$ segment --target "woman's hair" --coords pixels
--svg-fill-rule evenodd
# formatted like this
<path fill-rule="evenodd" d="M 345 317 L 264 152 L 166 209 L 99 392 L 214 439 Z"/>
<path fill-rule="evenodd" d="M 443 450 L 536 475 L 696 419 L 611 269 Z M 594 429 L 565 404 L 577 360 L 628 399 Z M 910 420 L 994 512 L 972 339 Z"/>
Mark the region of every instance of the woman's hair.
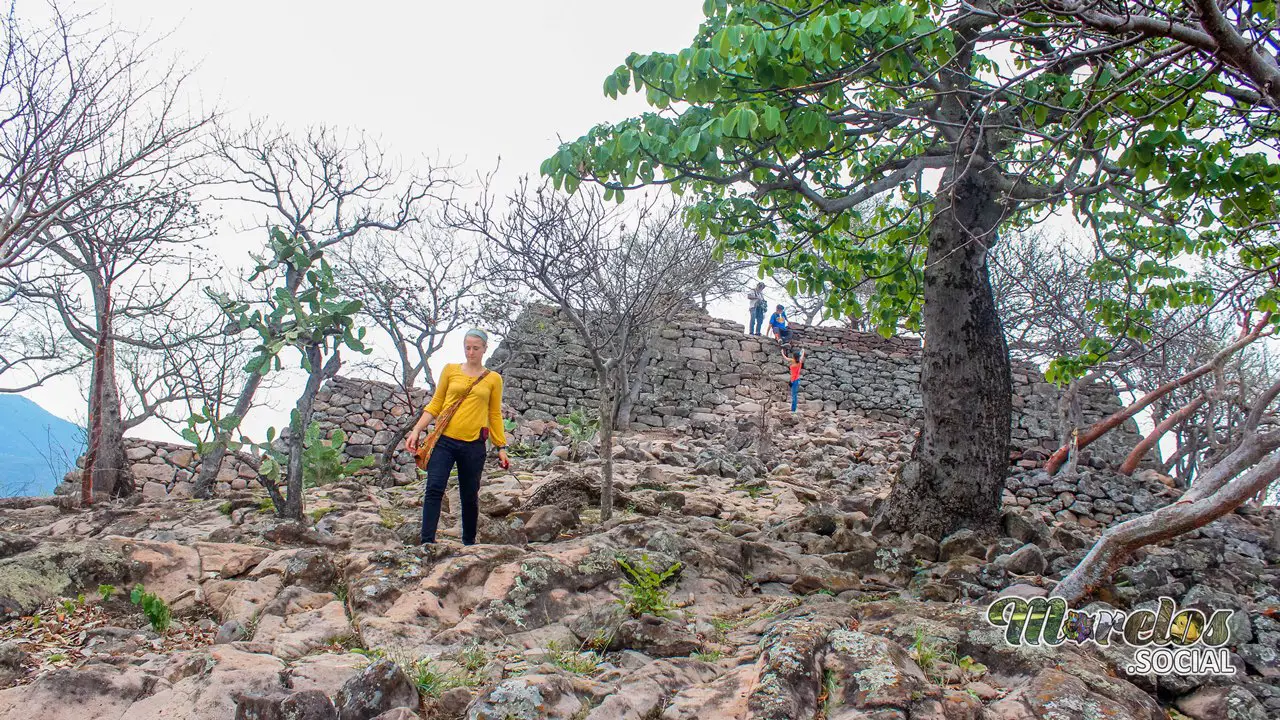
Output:
<path fill-rule="evenodd" d="M 485 331 L 477 328 L 472 328 L 465 333 L 464 340 L 468 337 L 475 337 L 481 340 L 483 344 L 487 347 L 488 341 L 488 336 Z"/>

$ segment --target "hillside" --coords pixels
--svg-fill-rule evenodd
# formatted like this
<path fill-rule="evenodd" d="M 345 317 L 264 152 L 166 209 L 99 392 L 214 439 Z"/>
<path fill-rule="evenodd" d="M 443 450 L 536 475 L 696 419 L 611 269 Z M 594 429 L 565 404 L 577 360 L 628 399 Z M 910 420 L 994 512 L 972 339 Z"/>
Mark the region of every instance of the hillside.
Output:
<path fill-rule="evenodd" d="M 29 399 L 18 395 L 0 394 L 0 497 L 20 495 L 50 495 L 66 473 L 74 466 L 75 459 L 83 450 L 84 430 L 76 425 L 51 414 Z"/>
<path fill-rule="evenodd" d="M 964 530 L 941 541 L 873 532 L 869 519 L 912 443 L 912 427 L 847 413 L 814 411 L 773 416 L 764 431 L 747 415 L 705 434 L 652 430 L 624 435 L 618 453 L 618 513 L 603 524 L 595 507 L 599 466 L 593 447 L 552 422 L 524 421 L 512 434 L 523 451 L 511 473 L 490 466 L 481 492 L 480 545 L 457 544 L 456 491 L 441 525 L 446 541 L 426 549 L 416 544 L 422 485 L 383 488 L 346 480 L 309 491 L 307 524 L 282 523 L 268 511 L 261 491 L 243 490 L 209 502 L 170 497 L 79 510 L 69 501 L 0 511 L 0 659 L 0 719 L 282 718 L 407 720 L 421 718 L 606 720 L 617 719 L 1032 720 L 1132 719 L 1259 720 L 1278 716 L 1280 545 L 1275 511 L 1242 509 L 1199 531 L 1138 554 L 1090 608 L 1146 609 L 1164 595 L 1184 606 L 1231 608 L 1231 677 L 1128 671 L 1136 649 L 1119 644 L 1012 645 L 984 618 L 996 596 L 1040 596 L 1083 556 L 1097 531 L 1089 516 L 1037 510 L 1066 482 L 1081 499 L 1092 488 L 1093 517 L 1141 512 L 1174 499 L 1162 483 L 1087 470 L 1072 482 L 1029 469 L 1010 478 L 1003 536 L 984 539 Z M 169 601 L 175 618 L 169 630 L 156 632 L 123 592 L 137 583 Z M 627 577 L 626 567 L 672 572 L 661 589 Z"/>

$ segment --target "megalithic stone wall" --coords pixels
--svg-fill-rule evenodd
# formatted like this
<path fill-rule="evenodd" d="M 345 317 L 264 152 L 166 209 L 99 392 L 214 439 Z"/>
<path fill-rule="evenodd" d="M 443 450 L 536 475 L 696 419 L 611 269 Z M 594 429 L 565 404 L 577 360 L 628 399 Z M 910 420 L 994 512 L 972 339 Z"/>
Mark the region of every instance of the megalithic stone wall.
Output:
<path fill-rule="evenodd" d="M 651 354 L 632 413 L 633 422 L 640 427 L 663 427 L 713 431 L 727 416 L 760 412 L 761 402 L 789 403 L 788 374 L 778 343 L 770 337 L 747 336 L 741 323 L 690 313 L 664 329 L 650 349 Z M 799 396 L 807 407 L 854 410 L 876 419 L 915 423 L 921 415 L 919 339 L 856 332 L 847 328 L 796 325 L 792 343 L 808 352 Z M 504 401 L 521 416 L 544 419 L 563 415 L 579 407 L 595 409 L 595 374 L 578 332 L 554 309 L 535 305 L 527 311 L 495 352 L 491 364 L 506 363 Z M 1013 364 L 1013 445 L 1026 453 L 1011 459 L 1030 468 L 1058 446 L 1058 392 L 1033 364 Z M 1140 438 L 1136 423 L 1129 421 L 1086 450 L 1099 463 L 1118 464 Z M 1098 383 L 1083 389 L 1081 403 L 1085 424 L 1092 423 L 1123 407 L 1111 386 Z"/>

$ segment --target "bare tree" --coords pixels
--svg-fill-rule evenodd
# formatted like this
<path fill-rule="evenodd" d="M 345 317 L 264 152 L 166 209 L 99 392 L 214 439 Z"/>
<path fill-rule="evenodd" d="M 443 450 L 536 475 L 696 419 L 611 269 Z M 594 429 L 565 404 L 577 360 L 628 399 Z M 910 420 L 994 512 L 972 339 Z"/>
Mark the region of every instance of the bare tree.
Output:
<path fill-rule="evenodd" d="M 131 407 L 125 407 L 118 380 L 119 359 L 128 358 L 127 366 L 136 369 L 145 353 L 171 353 L 178 347 L 201 342 L 221 325 L 208 313 L 200 324 L 198 306 L 182 301 L 197 281 L 204 280 L 191 245 L 207 232 L 204 219 L 186 190 L 120 185 L 83 196 L 55 223 L 62 238 L 50 246 L 44 258 L 11 269 L 5 282 L 21 298 L 44 309 L 58 320 L 57 334 L 47 340 L 55 346 L 64 335 L 81 347 L 66 358 L 38 359 L 55 374 L 83 366 L 86 354 L 93 358 L 93 372 L 89 387 L 90 443 L 85 475 L 93 482 L 88 486 L 109 495 L 126 495 L 133 489 L 123 446 L 124 433 L 156 414 L 162 406 L 180 398 L 179 386 L 171 382 L 173 372 L 161 362 L 152 365 L 150 373 L 130 373 Z"/>
<path fill-rule="evenodd" d="M 207 113 L 188 114 L 180 101 L 188 76 L 172 63 L 156 63 L 162 53 L 157 43 L 99 22 L 93 15 L 67 15 L 51 4 L 54 16 L 44 24 L 21 20 L 12 9 L 0 21 L 5 45 L 0 80 L 0 269 L 15 265 L 62 241 L 65 228 L 83 226 L 88 197 L 104 200 L 107 188 L 128 184 L 135 186 L 167 184 L 171 175 L 188 161 L 196 139 L 212 116 Z"/>
<path fill-rule="evenodd" d="M 602 520 L 610 518 L 612 509 L 613 434 L 622 402 L 641 379 L 634 374 L 646 366 L 646 351 L 658 331 L 680 313 L 693 309 L 693 301 L 724 272 L 711 246 L 683 224 L 681 206 L 655 198 L 645 198 L 634 211 L 608 205 L 599 192 L 582 192 L 570 198 L 554 192 L 547 184 L 533 189 L 523 179 L 500 216 L 494 209 L 495 197 L 487 191 L 474 206 L 450 206 L 448 220 L 456 227 L 480 234 L 486 241 L 485 265 L 499 284 L 521 286 L 559 309 L 581 337 L 596 373 L 601 425 L 601 452 L 605 462 L 601 499 Z"/>
<path fill-rule="evenodd" d="M 434 382 L 428 366 L 429 359 L 442 348 L 449 334 L 481 317 L 484 283 L 480 277 L 476 248 L 463 246 L 449 231 L 432 228 L 419 228 L 408 237 L 377 233 L 339 247 L 335 267 L 338 285 L 345 295 L 364 303 L 358 317 L 379 329 L 389 339 L 395 353 L 392 362 L 364 361 L 361 365 L 390 378 L 400 392 L 400 400 L 411 411 L 382 448 L 380 467 L 384 475 L 390 473 L 397 451 L 416 420 L 417 409 L 412 392 L 421 378 L 429 394 L 434 392 Z"/>
<path fill-rule="evenodd" d="M 452 186 L 445 169 L 429 167 L 425 173 L 405 171 L 370 138 L 361 133 L 340 131 L 324 126 L 313 127 L 302 136 L 291 135 L 281 129 L 256 124 L 242 133 L 222 132 L 217 139 L 217 153 L 227 166 L 215 176 L 226 181 L 229 193 L 221 199 L 246 203 L 264 213 L 261 227 L 278 226 L 301 239 L 304 251 L 312 256 L 368 233 L 395 233 L 420 221 L 427 201 L 442 199 L 441 192 Z M 208 497 L 234 427 L 218 430 L 201 461 L 195 492 L 198 497 Z M 241 422 L 252 406 L 264 374 L 249 371 L 229 417 Z M 296 294 L 305 278 L 294 273 L 280 290 L 290 295 Z"/>
<path fill-rule="evenodd" d="M 1124 290 L 1091 278 L 1090 269 L 1097 257 L 1062 233 L 1054 235 L 1038 228 L 1020 233 L 1011 233 L 990 252 L 992 288 L 1011 357 L 1042 366 L 1059 357 L 1072 356 L 1080 352 L 1083 342 L 1107 333 L 1091 309 L 1091 303 L 1121 298 Z M 1143 343 L 1124 337 L 1123 345 L 1080 377 L 1070 378 L 1058 399 L 1059 441 L 1069 450 L 1065 461 L 1072 472 L 1079 458 L 1079 437 L 1084 424 L 1081 390 L 1096 382 L 1111 382 L 1118 392 L 1141 392 L 1136 375 L 1146 377 L 1143 366 L 1156 360 Z M 1167 332 L 1174 320 L 1165 314 L 1154 329 Z"/>
<path fill-rule="evenodd" d="M 209 328 L 194 342 L 170 342 L 155 350 L 126 346 L 117 358 L 124 391 L 122 399 L 126 414 L 136 417 L 144 414 L 159 421 L 176 433 L 185 435 L 192 414 L 206 415 L 215 425 L 227 416 L 237 396 L 243 367 L 253 354 L 252 347 L 244 333 L 228 333 L 222 323 L 224 314 L 203 296 L 191 304 L 201 311 L 190 320 L 193 327 Z M 152 318 L 156 337 L 166 337 L 165 329 L 155 327 Z M 273 386 L 269 378 L 263 382 L 269 387 Z"/>
<path fill-rule="evenodd" d="M 1059 403 L 1062 450 L 1050 466 L 1073 470 L 1079 450 L 1143 410 L 1149 411 L 1154 430 L 1121 468 L 1129 473 L 1156 448 L 1161 437 L 1172 431 L 1178 444 L 1163 465 L 1184 486 L 1189 484 L 1206 450 L 1221 455 L 1221 442 L 1244 417 L 1238 410 L 1251 402 L 1247 388 L 1269 385 L 1273 376 L 1252 340 L 1215 359 L 1240 333 L 1249 299 L 1266 290 L 1267 282 L 1240 282 L 1241 273 L 1212 263 L 1198 272 L 1197 279 L 1221 294 L 1225 300 L 1207 312 L 1197 307 L 1148 308 L 1145 322 L 1111 343 L 1083 376 L 1069 378 Z M 992 284 L 1012 357 L 1043 365 L 1057 358 L 1077 355 L 1108 332 L 1095 310 L 1134 302 L 1122 284 L 1099 281 L 1092 269 L 1108 259 L 1080 243 L 1034 230 L 1010 236 L 992 252 Z M 1108 382 L 1121 396 L 1147 399 L 1117 416 L 1104 427 L 1084 428 L 1080 400 L 1081 388 L 1095 382 Z"/>
<path fill-rule="evenodd" d="M 52 379 L 76 373 L 91 361 L 91 355 L 64 330 L 56 310 L 38 302 L 33 302 L 19 295 L 15 272 L 0 273 L 0 294 L 9 296 L 10 302 L 0 306 L 0 380 L 0 393 L 20 393 L 42 385 Z"/>

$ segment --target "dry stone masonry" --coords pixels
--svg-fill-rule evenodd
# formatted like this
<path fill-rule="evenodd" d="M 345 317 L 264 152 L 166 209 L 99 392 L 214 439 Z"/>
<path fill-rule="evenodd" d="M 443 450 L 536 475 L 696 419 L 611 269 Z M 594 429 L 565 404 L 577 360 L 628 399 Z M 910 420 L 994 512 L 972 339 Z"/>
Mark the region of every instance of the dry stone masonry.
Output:
<path fill-rule="evenodd" d="M 701 436 L 714 436 L 736 418 L 758 415 L 765 403 L 779 409 L 789 402 L 788 375 L 778 343 L 770 338 L 744 335 L 742 324 L 692 313 L 670 324 L 651 347 L 631 417 L 636 428 L 674 428 Z M 794 343 L 808 351 L 800 395 L 806 409 L 854 412 L 875 420 L 915 424 L 921 414 L 919 340 L 855 332 L 846 328 L 794 326 Z M 491 365 L 503 364 L 506 407 L 525 419 L 553 420 L 578 408 L 595 409 L 595 373 L 577 332 L 556 311 L 535 305 L 520 318 L 516 329 L 495 351 Z M 426 389 L 412 390 L 412 409 L 401 389 L 387 383 L 338 376 L 327 382 L 316 397 L 314 415 L 327 438 L 339 427 L 345 432 L 347 459 L 376 455 L 429 399 Z M 1014 363 L 1013 463 L 1024 470 L 1039 467 L 1057 445 L 1058 392 L 1032 364 Z M 187 493 L 196 461 L 189 446 L 129 438 L 126 443 L 134 474 L 146 494 Z M 1085 465 L 1099 468 L 1118 464 L 1139 439 L 1136 424 L 1130 421 L 1085 450 Z M 1120 408 L 1120 402 L 1108 385 L 1096 384 L 1084 389 L 1081 405 L 1086 425 Z M 1062 490 L 1046 494 L 1036 486 L 1008 485 L 1015 498 L 1034 498 L 1036 507 L 1055 514 L 1075 504 L 1078 515 L 1091 516 L 1076 502 L 1054 503 L 1064 494 L 1091 497 L 1091 493 Z M 219 492 L 242 488 L 256 476 L 257 460 L 246 454 L 226 460 L 217 480 Z M 402 485 L 417 477 L 410 454 L 398 451 L 392 477 Z M 67 492 L 79 487 L 78 471 L 71 472 L 63 486 Z M 1128 513 L 1102 511 L 1099 520 L 1102 525 Z"/>
<path fill-rule="evenodd" d="M 734 415 L 759 413 L 761 402 L 788 403 L 787 370 L 778 344 L 770 338 L 745 335 L 741 324 L 700 314 L 689 314 L 665 328 L 651 348 L 632 416 L 636 426 L 713 430 Z M 855 332 L 845 328 L 794 326 L 793 341 L 808 351 L 800 394 L 807 407 L 857 411 L 872 419 L 913 423 L 919 420 L 921 401 L 919 388 L 920 346 L 918 339 Z M 594 408 L 595 376 L 579 334 L 554 309 L 533 307 L 518 321 L 516 329 L 495 352 L 494 363 L 510 361 L 504 372 L 506 403 L 523 417 L 547 419 L 565 414 L 578 407 Z M 1059 393 L 1032 364 L 1014 363 L 1013 447 L 1028 451 L 1011 458 L 1023 467 L 1035 467 L 1058 445 L 1057 421 Z M 1137 425 L 1131 421 L 1087 450 L 1099 465 L 1119 463 L 1139 439 Z M 1112 388 L 1097 383 L 1083 390 L 1081 404 L 1086 425 L 1122 407 Z"/>
<path fill-rule="evenodd" d="M 412 421 L 411 415 L 419 411 L 431 400 L 426 389 L 414 388 L 411 392 L 412 408 L 406 401 L 404 391 L 397 387 L 383 383 L 339 376 L 326 383 L 316 395 L 313 419 L 321 424 L 322 436 L 329 437 L 340 427 L 346 436 L 345 454 L 348 460 L 379 454 L 402 426 Z M 399 483 L 406 483 L 416 478 L 412 456 L 401 448 L 397 451 L 394 475 Z"/>
<path fill-rule="evenodd" d="M 126 457 L 130 464 L 130 471 L 144 499 L 162 499 L 168 496 L 179 498 L 191 497 L 194 486 L 194 476 L 198 472 L 199 460 L 192 446 L 128 437 L 124 439 Z M 241 490 L 256 484 L 258 460 L 247 453 L 227 453 L 216 477 L 216 490 L 220 495 L 232 490 Z M 55 494 L 75 493 L 80 490 L 84 456 L 77 460 L 77 468 L 68 472 Z"/>

